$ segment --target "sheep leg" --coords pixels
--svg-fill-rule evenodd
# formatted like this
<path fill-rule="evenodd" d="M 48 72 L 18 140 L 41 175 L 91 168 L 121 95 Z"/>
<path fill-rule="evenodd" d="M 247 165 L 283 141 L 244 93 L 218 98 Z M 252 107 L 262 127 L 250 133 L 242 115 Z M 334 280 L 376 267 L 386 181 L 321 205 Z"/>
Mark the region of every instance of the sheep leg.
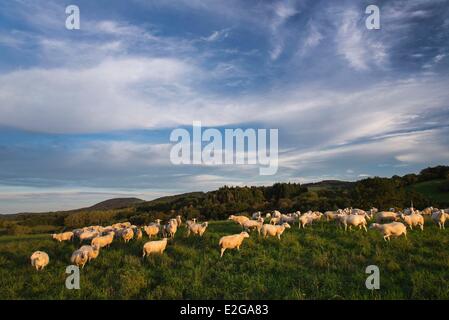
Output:
<path fill-rule="evenodd" d="M 384 241 L 387 241 L 387 236 L 382 237 L 384 238 Z"/>
<path fill-rule="evenodd" d="M 226 249 L 225 248 L 221 248 L 221 253 L 220 257 L 222 257 L 224 252 Z"/>
<path fill-rule="evenodd" d="M 363 227 L 365 231 L 366 232 L 367 232 L 367 228 L 366 225 L 363 225 Z"/>

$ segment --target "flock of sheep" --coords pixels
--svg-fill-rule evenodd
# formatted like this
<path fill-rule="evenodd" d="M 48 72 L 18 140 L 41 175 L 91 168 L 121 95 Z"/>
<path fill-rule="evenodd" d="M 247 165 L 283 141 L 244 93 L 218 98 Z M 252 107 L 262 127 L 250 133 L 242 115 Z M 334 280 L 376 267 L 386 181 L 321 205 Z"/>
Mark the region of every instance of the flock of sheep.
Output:
<path fill-rule="evenodd" d="M 326 212 L 310 211 L 302 214 L 298 211 L 290 214 L 281 214 L 278 210 L 263 215 L 260 211 L 253 214 L 251 218 L 243 215 L 232 215 L 227 218 L 241 225 L 244 231 L 240 233 L 221 237 L 219 243 L 222 257 L 226 249 L 239 249 L 244 239 L 250 237 L 249 233 L 255 230 L 265 238 L 269 236 L 276 237 L 280 240 L 284 230 L 291 228 L 291 224 L 298 223 L 298 228 L 304 228 L 308 225 L 312 225 L 314 221 L 324 219 L 328 222 L 334 221 L 345 230 L 355 227 L 363 228 L 367 232 L 368 221 L 375 220 L 369 227 L 381 231 L 385 241 L 390 241 L 390 237 L 407 236 L 407 225 L 411 230 L 418 226 L 423 232 L 424 226 L 424 216 L 430 216 L 432 221 L 436 223 L 440 229 L 444 229 L 446 220 L 449 219 L 449 209 L 440 209 L 429 207 L 421 211 L 416 210 L 412 207 L 396 213 L 393 208 L 388 211 L 379 212 L 375 207 L 367 211 L 349 208 Z M 100 249 L 110 246 L 114 239 L 121 239 L 126 243 L 134 238 L 141 239 L 144 231 L 150 239 L 154 236 L 162 235 L 163 240 L 150 240 L 144 244 L 142 257 L 155 253 L 162 254 L 166 248 L 168 239 L 173 239 L 179 227 L 183 224 L 180 215 L 164 224 L 158 218 L 154 223 L 141 227 L 135 226 L 128 222 L 117 223 L 107 227 L 97 226 L 91 226 L 57 234 L 53 234 L 52 238 L 60 242 L 77 240 L 82 244 L 89 241 L 91 245 L 83 245 L 78 249 L 74 251 L 70 259 L 71 263 L 83 268 L 86 263 L 98 257 Z M 39 271 L 49 264 L 49 255 L 42 251 L 36 251 L 31 256 L 31 265 Z M 198 223 L 194 220 L 186 220 L 187 236 L 191 234 L 202 236 L 208 227 L 208 222 Z"/>

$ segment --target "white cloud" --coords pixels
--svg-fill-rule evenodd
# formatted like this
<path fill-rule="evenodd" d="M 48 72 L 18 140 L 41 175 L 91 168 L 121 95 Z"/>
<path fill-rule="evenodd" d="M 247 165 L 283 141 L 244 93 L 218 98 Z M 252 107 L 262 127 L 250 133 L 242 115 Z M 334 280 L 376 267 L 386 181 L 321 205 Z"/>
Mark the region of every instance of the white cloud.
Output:
<path fill-rule="evenodd" d="M 230 29 L 228 28 L 223 29 L 218 31 L 213 31 L 210 35 L 206 37 L 202 37 L 201 39 L 207 42 L 214 42 L 228 37 L 229 35 Z"/>
<path fill-rule="evenodd" d="M 370 65 L 373 63 L 378 67 L 384 67 L 388 60 L 388 54 L 384 43 L 374 40 L 368 36 L 364 28 L 363 24 L 360 23 L 361 13 L 353 9 L 347 9 L 340 17 L 337 21 L 337 33 L 335 39 L 338 53 L 346 60 L 352 68 L 358 71 L 364 71 L 370 69 Z"/>

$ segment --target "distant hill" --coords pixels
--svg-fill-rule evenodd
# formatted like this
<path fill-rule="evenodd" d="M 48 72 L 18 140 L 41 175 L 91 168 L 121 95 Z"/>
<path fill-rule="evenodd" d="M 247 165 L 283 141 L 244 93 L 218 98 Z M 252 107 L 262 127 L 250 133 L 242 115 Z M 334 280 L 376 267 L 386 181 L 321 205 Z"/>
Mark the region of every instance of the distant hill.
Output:
<path fill-rule="evenodd" d="M 307 187 L 310 191 L 314 191 L 326 189 L 346 189 L 354 185 L 355 183 L 356 182 L 352 182 L 337 180 L 324 180 L 319 182 L 302 184 L 302 186 Z"/>
<path fill-rule="evenodd" d="M 113 198 L 115 199 L 111 199 L 103 201 L 85 209 L 83 210 L 106 210 L 121 209 L 129 207 L 145 202 L 144 200 L 136 198 Z"/>

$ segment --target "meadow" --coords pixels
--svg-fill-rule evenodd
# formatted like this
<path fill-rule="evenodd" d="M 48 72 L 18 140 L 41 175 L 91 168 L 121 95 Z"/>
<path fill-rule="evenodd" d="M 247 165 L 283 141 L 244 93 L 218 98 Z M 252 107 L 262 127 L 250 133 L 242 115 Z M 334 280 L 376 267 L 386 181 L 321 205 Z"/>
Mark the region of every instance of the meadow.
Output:
<path fill-rule="evenodd" d="M 319 222 L 304 230 L 294 226 L 283 234 L 281 242 L 275 238 L 264 239 L 255 233 L 245 240 L 240 251 L 230 250 L 220 260 L 218 242 L 221 236 L 241 232 L 241 227 L 231 221 L 212 221 L 203 237 L 185 236 L 186 229 L 182 226 L 163 255 L 154 255 L 145 259 L 141 258 L 143 244 L 149 239 L 145 236 L 140 240 L 133 240 L 127 244 L 115 239 L 110 248 L 102 249 L 98 258 L 90 262 L 81 271 L 80 290 L 69 290 L 65 288 L 65 269 L 69 264 L 70 255 L 78 247 L 78 243 L 57 243 L 47 234 L 0 237 L 0 299 L 449 299 L 449 230 L 440 230 L 427 220 L 424 232 L 418 230 L 408 231 L 408 239 L 402 238 L 394 239 L 388 244 L 376 230 L 345 232 L 332 223 Z M 34 250 L 44 250 L 50 255 L 50 264 L 42 271 L 37 272 L 30 266 L 29 257 Z M 365 288 L 366 267 L 373 264 L 380 268 L 380 290 L 371 291 Z"/>

